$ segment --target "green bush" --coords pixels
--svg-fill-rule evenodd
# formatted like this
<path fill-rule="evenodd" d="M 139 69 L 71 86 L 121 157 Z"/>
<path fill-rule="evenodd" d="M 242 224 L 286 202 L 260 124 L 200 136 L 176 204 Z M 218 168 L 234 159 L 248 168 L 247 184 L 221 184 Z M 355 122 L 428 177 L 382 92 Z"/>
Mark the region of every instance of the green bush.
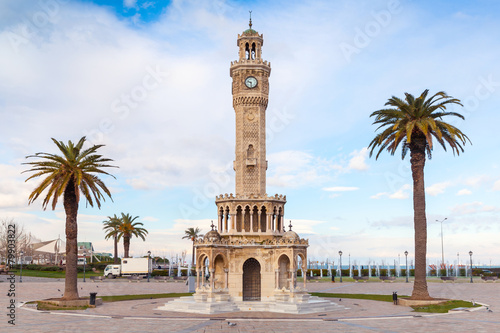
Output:
<path fill-rule="evenodd" d="M 40 269 L 40 271 L 63 271 L 63 268 L 58 266 L 41 266 Z"/>

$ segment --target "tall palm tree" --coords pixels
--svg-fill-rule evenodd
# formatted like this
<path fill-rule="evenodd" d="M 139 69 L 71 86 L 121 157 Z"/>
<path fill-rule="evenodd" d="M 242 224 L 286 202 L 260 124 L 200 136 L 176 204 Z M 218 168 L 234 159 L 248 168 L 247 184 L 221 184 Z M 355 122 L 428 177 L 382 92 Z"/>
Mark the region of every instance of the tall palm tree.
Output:
<path fill-rule="evenodd" d="M 393 155 L 401 143 L 402 147 L 402 159 L 406 156 L 407 151 L 410 150 L 410 159 L 413 182 L 413 198 L 415 242 L 415 282 L 411 298 L 420 300 L 431 299 L 428 292 L 426 278 L 426 261 L 427 229 L 425 207 L 424 169 L 426 152 L 430 160 L 433 147 L 433 137 L 446 151 L 446 143 L 450 146 L 454 154 L 459 155 L 469 138 L 456 127 L 441 120 L 446 116 L 454 116 L 464 119 L 460 113 L 446 111 L 446 106 L 454 104 L 463 106 L 458 99 L 452 97 L 441 91 L 427 99 L 428 90 L 426 90 L 417 98 L 405 92 L 405 101 L 393 96 L 384 105 L 392 107 L 373 112 L 370 117 L 376 116 L 374 124 L 380 124 L 377 130 L 383 127 L 383 131 L 374 138 L 369 145 L 371 157 L 375 149 L 379 148 L 376 159 L 384 149 Z"/>
<path fill-rule="evenodd" d="M 140 217 L 137 216 L 132 218 L 130 214 L 121 213 L 122 217 L 120 219 L 120 223 L 118 226 L 118 236 L 117 241 L 119 242 L 123 236 L 124 254 L 124 258 L 128 258 L 129 256 L 130 241 L 132 236 L 140 237 L 145 242 L 145 237 L 148 233 L 147 229 L 140 227 L 144 224 L 140 222 L 133 222 Z"/>
<path fill-rule="evenodd" d="M 114 245 L 114 264 L 118 264 L 119 263 L 118 256 L 118 228 L 121 222 L 120 218 L 118 218 L 115 213 L 114 215 L 115 216 L 111 217 L 108 216 L 108 220 L 103 221 L 104 226 L 103 227 L 103 228 L 106 232 L 105 237 L 106 240 L 112 237 L 113 237 Z"/>
<path fill-rule="evenodd" d="M 114 166 L 105 163 L 113 161 L 95 153 L 102 145 L 95 145 L 87 149 L 83 149 L 86 138 L 82 137 L 75 146 L 71 140 L 67 145 L 52 138 L 63 156 L 42 152 L 27 156 L 27 158 L 39 158 L 39 161 L 22 163 L 31 166 L 31 169 L 22 172 L 35 172 L 25 181 L 42 176 L 46 176 L 29 196 L 29 205 L 33 202 L 47 189 L 46 194 L 42 204 L 44 211 L 50 203 L 54 211 L 59 198 L 63 194 L 63 203 L 66 215 L 66 261 L 65 290 L 62 300 L 73 300 L 79 298 L 77 286 L 77 260 L 78 256 L 77 239 L 77 223 L 78 207 L 81 193 L 91 207 L 95 204 L 100 208 L 101 202 L 105 200 L 103 193 L 111 198 L 111 193 L 103 182 L 95 174 L 111 175 L 101 169 Z"/>
<path fill-rule="evenodd" d="M 193 244 L 192 251 L 192 265 L 194 268 L 195 264 L 195 252 L 194 243 L 197 238 L 202 236 L 204 235 L 200 234 L 201 230 L 197 227 L 196 229 L 194 228 L 189 228 L 185 230 L 185 236 L 182 237 L 182 239 L 189 239 L 191 240 Z"/>

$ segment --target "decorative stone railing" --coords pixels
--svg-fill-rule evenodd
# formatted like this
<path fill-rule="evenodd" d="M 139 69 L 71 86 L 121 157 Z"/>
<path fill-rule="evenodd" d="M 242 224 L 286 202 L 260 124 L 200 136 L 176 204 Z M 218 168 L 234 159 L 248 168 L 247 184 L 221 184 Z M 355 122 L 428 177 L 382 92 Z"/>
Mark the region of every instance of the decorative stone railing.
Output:
<path fill-rule="evenodd" d="M 217 201 L 226 200 L 232 200 L 230 199 L 239 200 L 259 200 L 280 201 L 285 201 L 286 203 L 286 195 L 278 194 L 273 195 L 275 196 L 269 196 L 266 194 L 262 196 L 257 194 L 253 195 L 242 195 L 238 194 L 234 195 L 233 193 L 228 194 L 226 192 L 225 194 L 221 194 L 217 196 L 216 197 L 216 203 Z"/>
<path fill-rule="evenodd" d="M 291 245 L 300 245 L 309 246 L 308 239 L 287 239 L 281 238 L 271 239 L 265 240 L 261 242 L 257 242 L 252 239 L 236 239 L 232 240 L 225 238 L 218 240 L 200 239 L 202 238 L 195 240 L 194 245 L 216 245 L 239 246 L 252 246 L 259 245 L 268 246 Z"/>

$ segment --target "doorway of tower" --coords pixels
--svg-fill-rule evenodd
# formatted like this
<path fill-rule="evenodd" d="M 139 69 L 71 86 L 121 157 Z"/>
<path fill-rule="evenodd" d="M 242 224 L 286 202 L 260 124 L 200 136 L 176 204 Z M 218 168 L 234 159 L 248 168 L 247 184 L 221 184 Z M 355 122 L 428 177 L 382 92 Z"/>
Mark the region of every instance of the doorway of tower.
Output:
<path fill-rule="evenodd" d="M 243 266 L 243 301 L 261 301 L 261 275 L 260 273 L 261 267 L 258 261 L 254 258 L 250 258 L 246 260 Z"/>

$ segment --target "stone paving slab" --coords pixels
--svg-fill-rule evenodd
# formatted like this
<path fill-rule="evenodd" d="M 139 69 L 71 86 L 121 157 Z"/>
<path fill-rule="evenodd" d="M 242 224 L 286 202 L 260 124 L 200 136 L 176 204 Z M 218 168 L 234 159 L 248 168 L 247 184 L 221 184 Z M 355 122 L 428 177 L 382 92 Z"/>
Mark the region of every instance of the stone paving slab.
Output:
<path fill-rule="evenodd" d="M 155 310 L 159 305 L 163 305 L 169 299 L 142 300 L 107 303 L 94 309 L 88 309 L 84 311 L 56 312 L 47 313 L 23 308 L 16 308 L 16 326 L 7 324 L 6 310 L 9 299 L 5 296 L 0 298 L 5 312 L 0 318 L 0 332 L 142 332 L 146 331 L 173 332 L 312 332 L 447 332 L 451 331 L 496 332 L 500 327 L 500 284 L 489 283 L 463 283 L 451 284 L 429 283 L 429 289 L 432 296 L 446 298 L 472 300 L 489 305 L 493 312 L 489 312 L 484 308 L 470 312 L 415 316 L 408 307 L 395 306 L 391 303 L 348 299 L 331 299 L 347 308 L 345 310 L 309 315 L 293 315 L 264 312 L 244 312 L 207 316 L 192 314 L 182 314 Z M 144 282 L 133 284 L 116 280 L 99 283 L 79 281 L 80 295 L 84 296 L 91 292 L 98 292 L 98 296 L 107 295 L 183 292 L 188 288 L 182 283 L 168 283 Z M 400 295 L 411 294 L 412 283 L 395 283 L 308 283 L 308 290 L 312 292 L 393 294 L 395 290 Z M 64 287 L 64 282 L 51 279 L 23 279 L 23 283 L 16 282 L 16 301 L 26 301 L 60 296 Z M 4 275 L 0 279 L 0 292 L 6 295 L 9 285 Z M 229 327 L 228 322 L 237 323 Z"/>

